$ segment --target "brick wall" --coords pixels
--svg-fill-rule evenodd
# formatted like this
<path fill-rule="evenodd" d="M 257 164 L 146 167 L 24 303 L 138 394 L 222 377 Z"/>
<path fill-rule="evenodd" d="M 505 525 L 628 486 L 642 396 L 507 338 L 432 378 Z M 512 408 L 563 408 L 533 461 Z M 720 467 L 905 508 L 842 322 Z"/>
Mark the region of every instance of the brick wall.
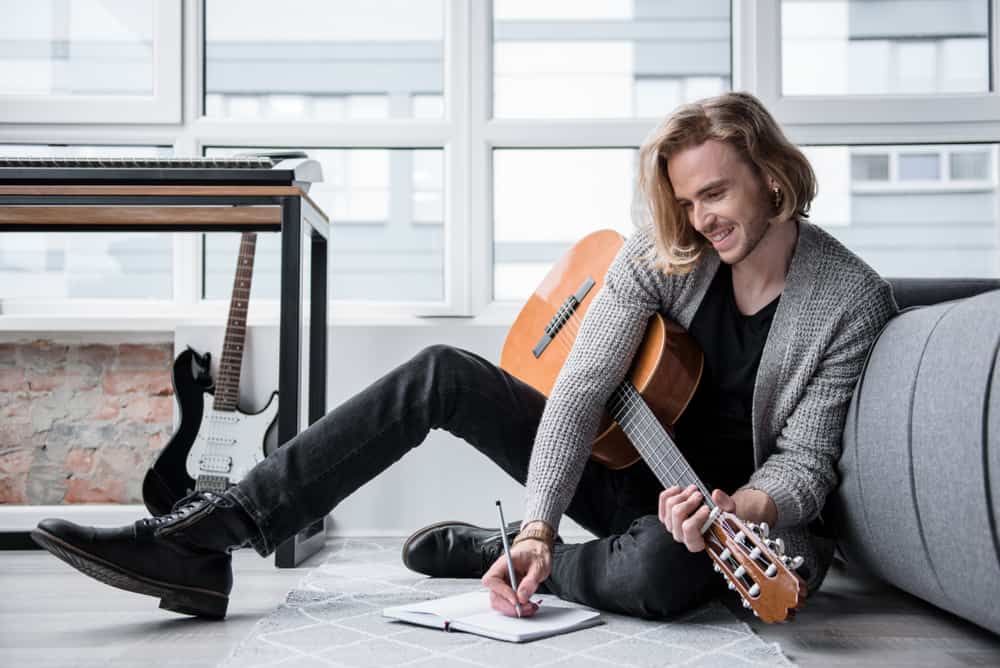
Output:
<path fill-rule="evenodd" d="M 30 342 L 0 343 L 0 503 L 21 504 L 98 503 L 103 502 L 140 503 L 142 477 L 171 434 L 174 403 L 170 374 L 173 355 L 173 344 L 67 344 L 39 340 Z"/>

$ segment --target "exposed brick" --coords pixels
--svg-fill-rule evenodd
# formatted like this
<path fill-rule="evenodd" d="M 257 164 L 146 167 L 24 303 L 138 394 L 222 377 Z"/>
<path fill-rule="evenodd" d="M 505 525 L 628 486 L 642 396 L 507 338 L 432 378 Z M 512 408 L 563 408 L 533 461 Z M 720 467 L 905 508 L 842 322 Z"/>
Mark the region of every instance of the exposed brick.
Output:
<path fill-rule="evenodd" d="M 165 344 L 161 345 L 122 344 L 118 345 L 118 356 L 115 369 L 154 369 L 162 367 L 169 367 L 172 357 L 172 346 Z"/>
<path fill-rule="evenodd" d="M 49 368 L 53 366 L 64 364 L 67 360 L 68 346 L 54 343 L 46 340 L 39 340 L 20 347 L 21 366 L 27 368 Z"/>
<path fill-rule="evenodd" d="M 17 365 L 16 356 L 17 345 L 13 343 L 0 343 L 0 367 L 10 367 Z"/>
<path fill-rule="evenodd" d="M 86 477 L 92 471 L 94 462 L 94 448 L 75 448 L 68 451 L 65 461 L 65 465 L 68 472 L 77 477 Z"/>
<path fill-rule="evenodd" d="M 150 398 L 151 413 L 145 419 L 146 422 L 166 423 L 172 423 L 174 406 L 174 400 L 172 396 L 154 397 Z"/>
<path fill-rule="evenodd" d="M 97 450 L 98 465 L 94 473 L 94 477 L 103 476 L 111 477 L 114 473 L 130 476 L 141 472 L 140 467 L 142 456 L 130 447 L 104 447 Z"/>
<path fill-rule="evenodd" d="M 69 478 L 67 482 L 65 494 L 62 500 L 65 503 L 115 503 L 126 502 L 123 481 L 110 479 L 96 480 L 77 478 Z"/>
<path fill-rule="evenodd" d="M 26 399 L 11 402 L 0 410 L 0 416 L 4 421 L 9 420 L 28 421 L 30 415 L 29 411 L 30 407 L 29 401 Z"/>
<path fill-rule="evenodd" d="M 169 396 L 173 394 L 170 375 L 166 370 L 162 371 L 109 371 L 104 374 L 103 383 L 103 388 L 106 393 L 119 395 L 129 393 L 138 393 L 159 396 Z"/>
<path fill-rule="evenodd" d="M 104 395 L 101 399 L 100 403 L 90 417 L 93 421 L 111 421 L 118 418 L 121 410 L 119 397 L 113 396 L 108 396 Z"/>
<path fill-rule="evenodd" d="M 27 476 L 23 474 L 0 479 L 0 504 L 28 504 L 28 499 L 26 491 L 26 486 Z"/>
<path fill-rule="evenodd" d="M 61 387 L 73 390 L 87 389 L 97 387 L 100 378 L 95 374 L 83 374 L 79 372 L 68 372 L 65 367 L 59 366 L 43 372 L 31 370 L 26 371 L 25 375 L 27 387 L 32 392 L 49 392 Z"/>
<path fill-rule="evenodd" d="M 165 445 L 169 437 L 163 432 L 157 432 L 149 436 L 147 450 L 158 453 Z"/>
<path fill-rule="evenodd" d="M 21 447 L 29 442 L 34 433 L 34 430 L 31 423 L 27 421 L 13 420 L 5 420 L 0 423 L 0 449 L 15 449 Z"/>
<path fill-rule="evenodd" d="M 35 453 L 33 448 L 15 448 L 13 449 L 0 451 L 0 475 L 19 475 L 28 473 L 34 458 Z"/>
<path fill-rule="evenodd" d="M 10 392 L 19 391 L 27 389 L 27 385 L 24 370 L 20 368 L 0 368 L 0 391 Z"/>
<path fill-rule="evenodd" d="M 75 365 L 80 365 L 88 367 L 98 372 L 103 369 L 111 366 L 117 353 L 117 346 L 98 344 L 89 344 L 87 345 L 76 346 L 70 351 L 69 360 Z"/>

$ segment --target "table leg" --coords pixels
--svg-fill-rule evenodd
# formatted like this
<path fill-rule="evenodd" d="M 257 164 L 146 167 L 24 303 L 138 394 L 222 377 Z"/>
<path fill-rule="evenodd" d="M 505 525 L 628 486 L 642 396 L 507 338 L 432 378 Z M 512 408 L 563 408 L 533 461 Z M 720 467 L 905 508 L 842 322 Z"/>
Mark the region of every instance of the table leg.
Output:
<path fill-rule="evenodd" d="M 299 432 L 300 408 L 302 309 L 303 255 L 301 203 L 298 197 L 282 198 L 281 269 L 279 343 L 279 389 L 278 440 L 279 446 L 287 442 Z M 314 522 L 278 546 L 275 553 L 275 565 L 280 568 L 292 568 L 322 548 L 325 542 L 325 518 Z M 313 398 L 309 396 L 310 422 L 315 420 Z M 315 375 L 326 376 L 310 371 L 310 396 L 313 392 Z M 320 353 L 325 357 L 325 341 Z M 312 294 L 315 312 L 316 293 Z M 316 343 L 314 333 L 309 345 Z M 314 317 L 311 329 L 315 329 L 316 321 Z M 310 356 L 316 355 L 314 348 Z M 317 268 L 313 265 L 314 275 Z"/>

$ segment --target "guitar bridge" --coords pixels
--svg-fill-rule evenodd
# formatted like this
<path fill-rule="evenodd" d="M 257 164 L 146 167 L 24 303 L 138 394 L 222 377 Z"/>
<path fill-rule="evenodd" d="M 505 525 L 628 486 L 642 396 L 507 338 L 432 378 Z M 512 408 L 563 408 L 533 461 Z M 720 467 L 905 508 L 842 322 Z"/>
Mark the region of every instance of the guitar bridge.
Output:
<path fill-rule="evenodd" d="M 567 297 L 546 327 L 543 335 L 536 344 L 532 351 L 535 358 L 539 358 L 551 342 L 570 318 L 596 283 L 593 278 L 587 277 L 576 293 Z"/>

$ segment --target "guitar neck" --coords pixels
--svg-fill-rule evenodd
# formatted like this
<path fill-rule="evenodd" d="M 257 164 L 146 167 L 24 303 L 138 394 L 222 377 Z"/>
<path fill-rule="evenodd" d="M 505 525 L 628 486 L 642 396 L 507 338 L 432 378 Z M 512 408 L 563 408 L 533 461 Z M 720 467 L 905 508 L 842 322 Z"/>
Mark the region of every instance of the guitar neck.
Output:
<path fill-rule="evenodd" d="M 664 487 L 678 485 L 682 488 L 694 483 L 703 495 L 705 504 L 711 509 L 715 506 L 706 487 L 684 457 L 674 441 L 630 381 L 625 380 L 612 394 L 607 404 L 609 412 Z"/>
<path fill-rule="evenodd" d="M 222 353 L 215 385 L 213 408 L 218 411 L 234 411 L 237 406 L 242 362 L 246 332 L 247 313 L 251 287 L 255 252 L 256 233 L 248 232 L 242 234 Z"/>

